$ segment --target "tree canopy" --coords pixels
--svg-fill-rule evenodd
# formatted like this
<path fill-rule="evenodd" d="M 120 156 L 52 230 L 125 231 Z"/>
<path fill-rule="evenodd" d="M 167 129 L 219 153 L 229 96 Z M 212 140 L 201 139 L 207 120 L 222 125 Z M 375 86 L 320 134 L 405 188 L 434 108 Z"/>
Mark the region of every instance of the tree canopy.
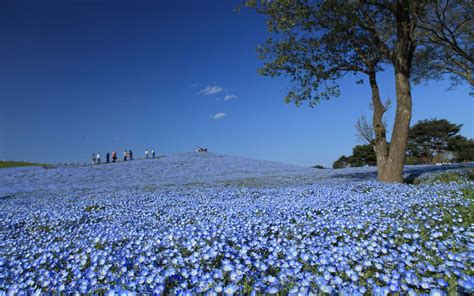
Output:
<path fill-rule="evenodd" d="M 453 123 L 445 119 L 428 119 L 421 120 L 414 124 L 410 129 L 408 141 L 407 158 L 407 164 L 426 164 L 448 160 L 458 162 L 474 161 L 474 140 L 459 135 L 462 125 Z M 342 156 L 332 164 L 334 168 L 351 167 L 356 167 L 368 165 L 372 166 L 376 164 L 376 154 L 373 148 L 373 141 L 364 145 L 356 145 L 352 150 L 352 155 L 348 156 Z M 357 134 L 360 134 L 359 125 L 356 126 Z M 447 155 L 449 159 L 445 159 Z"/>
<path fill-rule="evenodd" d="M 457 135 L 449 139 L 448 150 L 453 152 L 455 161 L 460 162 L 470 162 L 474 161 L 474 139 L 468 139 L 465 137 Z"/>
<path fill-rule="evenodd" d="M 367 26 L 361 18 L 368 19 L 370 15 L 357 16 L 356 11 L 359 6 L 354 3 L 339 5 L 334 1 L 294 1 L 288 0 L 266 1 L 253 0 L 245 2 L 247 6 L 254 7 L 260 12 L 269 16 L 267 24 L 270 32 L 275 33 L 277 38 L 269 37 L 265 44 L 258 47 L 259 58 L 265 60 L 263 67 L 258 70 L 260 74 L 273 77 L 283 75 L 289 76 L 294 85 L 285 98 L 285 102 L 293 102 L 299 106 L 306 100 L 312 108 L 319 101 L 339 95 L 338 79 L 348 74 L 375 72 L 381 69 L 379 65 L 385 58 L 371 38 L 370 34 L 361 28 L 361 25 Z"/>
<path fill-rule="evenodd" d="M 442 153 L 448 150 L 450 139 L 459 133 L 462 126 L 461 124 L 454 124 L 445 119 L 428 119 L 419 121 L 409 129 L 408 147 L 407 152 L 409 156 L 417 158 L 426 163 L 432 163 L 434 156 Z"/>

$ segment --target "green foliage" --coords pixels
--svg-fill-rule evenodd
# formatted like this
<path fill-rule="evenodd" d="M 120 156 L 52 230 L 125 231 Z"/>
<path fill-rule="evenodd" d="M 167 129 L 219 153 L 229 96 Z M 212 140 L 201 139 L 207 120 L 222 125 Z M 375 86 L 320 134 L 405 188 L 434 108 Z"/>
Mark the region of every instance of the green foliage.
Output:
<path fill-rule="evenodd" d="M 376 16 L 380 16 L 377 28 L 383 28 L 383 32 L 388 33 L 394 30 L 385 30 L 384 26 L 391 27 L 385 21 L 392 23 L 393 19 L 384 18 L 382 13 L 378 12 L 375 6 L 361 4 L 355 1 L 346 2 L 342 5 L 335 1 L 302 1 L 280 0 L 271 1 L 257 0 L 245 1 L 245 5 L 267 16 L 268 30 L 274 35 L 268 39 L 265 44 L 258 47 L 259 58 L 265 61 L 264 66 L 257 71 L 262 75 L 273 77 L 284 75 L 290 78 L 293 83 L 291 88 L 285 98 L 285 102 L 293 102 L 298 106 L 306 101 L 312 107 L 321 100 L 326 100 L 339 95 L 339 87 L 336 81 L 348 73 L 366 73 L 380 71 L 380 62 L 387 59 L 383 52 L 373 38 L 373 32 L 367 28 L 367 22 L 374 24 Z"/>
<path fill-rule="evenodd" d="M 94 245 L 95 249 L 100 250 L 104 250 L 106 246 L 106 244 L 99 241 L 100 242 L 96 242 Z"/>
<path fill-rule="evenodd" d="M 454 155 L 453 160 L 459 162 L 474 161 L 474 140 L 458 135 L 462 125 L 452 123 L 445 119 L 429 119 L 419 121 L 411 127 L 409 133 L 407 155 L 405 163 L 410 165 L 426 163 L 442 162 L 449 159 Z M 371 143 L 367 145 L 358 145 L 353 148 L 353 154 L 348 157 L 344 156 L 337 160 L 334 164 L 337 168 L 350 166 L 355 167 L 367 165 L 376 165 L 376 156 Z M 358 126 L 363 125 L 367 127 L 368 123 L 363 124 L 357 123 L 356 128 L 360 134 Z M 369 128 L 365 127 L 366 131 Z"/>
<path fill-rule="evenodd" d="M 351 157 L 351 166 L 356 167 L 368 165 L 372 166 L 376 165 L 376 157 L 374 149 L 372 145 L 368 144 L 369 145 L 358 145 L 353 148 L 353 153 Z"/>
<path fill-rule="evenodd" d="M 315 165 L 313 166 L 312 167 L 312 168 L 319 169 L 325 169 L 325 167 L 321 165 Z"/>
<path fill-rule="evenodd" d="M 443 153 L 449 150 L 450 143 L 452 147 L 456 146 L 455 142 L 453 142 L 453 138 L 462 141 L 456 137 L 462 126 L 452 123 L 445 119 L 428 119 L 419 121 L 411 127 L 409 133 L 407 153 L 408 157 L 415 162 L 417 161 L 424 163 L 433 163 L 435 156 L 439 156 Z M 457 143 L 462 146 L 461 142 Z"/>
<path fill-rule="evenodd" d="M 334 169 L 350 167 L 351 163 L 351 161 L 350 157 L 347 157 L 343 155 L 337 160 L 333 163 L 333 167 Z"/>
<path fill-rule="evenodd" d="M 414 165 L 422 163 L 420 159 L 416 157 L 411 156 L 407 156 L 405 160 L 405 164 L 408 165 Z"/>
<path fill-rule="evenodd" d="M 41 232 L 45 232 L 49 233 L 53 230 L 52 229 L 49 225 L 39 225 L 41 226 L 37 226 L 35 230 Z"/>
<path fill-rule="evenodd" d="M 86 212 L 90 213 L 94 211 L 99 211 L 104 209 L 104 206 L 98 205 L 89 205 L 91 206 L 87 206 L 85 209 Z"/>
<path fill-rule="evenodd" d="M 365 74 L 382 70 L 382 64 L 396 64 L 397 16 L 408 10 L 413 21 L 410 36 L 414 39 L 411 76 L 415 83 L 432 79 L 442 79 L 444 74 L 450 74 L 454 85 L 464 80 L 474 86 L 472 71 L 474 64 L 472 21 L 474 6 L 470 0 L 410 1 L 404 3 L 393 1 L 338 1 L 244 0 L 245 6 L 252 8 L 266 16 L 268 31 L 273 34 L 264 44 L 258 47 L 259 57 L 266 62 L 259 70 L 260 74 L 273 77 L 283 75 L 290 77 L 294 86 L 288 93 L 285 99 L 298 105 L 307 100 L 311 107 L 322 99 L 328 99 L 339 94 L 338 79 L 348 73 L 358 73 Z M 361 79 L 357 78 L 358 83 L 364 83 Z"/>
<path fill-rule="evenodd" d="M 455 161 L 459 162 L 474 161 L 474 140 L 472 139 L 468 139 L 462 136 L 458 135 L 456 135 L 449 140 L 448 149 L 454 153 L 455 157 Z"/>
<path fill-rule="evenodd" d="M 31 163 L 29 162 L 13 161 L 0 161 L 0 168 L 18 167 L 27 166 L 40 166 L 44 164 Z"/>
<path fill-rule="evenodd" d="M 348 157 L 343 155 L 337 160 L 333 164 L 333 168 L 358 167 L 368 165 L 372 166 L 376 165 L 376 157 L 375 152 L 372 145 L 368 144 L 369 145 L 358 145 L 353 148 L 353 154 Z"/>

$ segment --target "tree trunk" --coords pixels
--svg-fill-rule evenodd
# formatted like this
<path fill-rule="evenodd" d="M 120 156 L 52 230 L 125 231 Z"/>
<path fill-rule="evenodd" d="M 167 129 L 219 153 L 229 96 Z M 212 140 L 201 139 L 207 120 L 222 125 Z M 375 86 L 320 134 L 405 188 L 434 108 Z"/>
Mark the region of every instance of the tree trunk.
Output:
<path fill-rule="evenodd" d="M 376 155 L 377 171 L 379 180 L 383 181 L 385 166 L 387 160 L 388 152 L 386 138 L 386 128 L 383 123 L 383 116 L 386 111 L 386 107 L 381 102 L 379 90 L 378 85 L 376 79 L 376 71 L 369 72 L 369 80 L 371 88 L 372 93 L 373 115 L 372 121 L 375 137 L 375 143 L 373 143 L 373 147 Z"/>
<path fill-rule="evenodd" d="M 412 113 L 412 102 L 410 80 L 411 65 L 416 45 L 414 37 L 414 29 L 416 26 L 416 17 L 412 17 L 413 8 L 411 4 L 416 5 L 407 0 L 401 0 L 396 2 L 396 9 L 395 13 L 397 30 L 397 39 L 395 43 L 395 49 L 391 57 L 395 72 L 396 94 L 397 99 L 395 120 L 388 156 L 385 164 L 380 175 L 380 180 L 386 182 L 403 182 L 402 177 L 406 154 L 410 122 Z"/>
<path fill-rule="evenodd" d="M 409 128 L 412 112 L 412 99 L 409 78 L 407 74 L 395 70 L 397 105 L 394 127 L 392 135 L 388 157 L 384 168 L 380 180 L 386 182 L 401 182 L 403 181 L 402 177 L 407 145 Z"/>

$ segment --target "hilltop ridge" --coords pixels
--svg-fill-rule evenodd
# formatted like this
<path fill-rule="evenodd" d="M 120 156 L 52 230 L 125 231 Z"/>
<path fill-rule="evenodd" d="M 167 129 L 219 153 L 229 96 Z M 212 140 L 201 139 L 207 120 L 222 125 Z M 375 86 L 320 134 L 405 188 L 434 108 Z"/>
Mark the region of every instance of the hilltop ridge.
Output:
<path fill-rule="evenodd" d="M 1 183 L 0 184 L 0 193 L 5 190 L 9 192 L 43 190 L 51 190 L 96 187 L 118 187 L 152 185 L 156 186 L 169 185 L 178 185 L 202 183 L 208 183 L 245 178 L 254 178 L 310 174 L 314 169 L 282 163 L 208 153 L 189 152 L 164 156 L 154 159 L 137 159 L 132 161 L 95 165 L 60 165 L 47 169 L 40 167 L 20 167 L 5 169 L 0 172 Z"/>

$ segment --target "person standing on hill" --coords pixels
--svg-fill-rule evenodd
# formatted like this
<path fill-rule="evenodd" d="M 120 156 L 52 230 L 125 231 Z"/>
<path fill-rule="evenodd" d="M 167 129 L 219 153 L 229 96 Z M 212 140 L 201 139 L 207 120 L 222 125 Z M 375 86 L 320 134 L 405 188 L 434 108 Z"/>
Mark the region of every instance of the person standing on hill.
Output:
<path fill-rule="evenodd" d="M 110 154 L 111 153 L 107 152 L 106 157 L 106 163 L 110 163 Z"/>
<path fill-rule="evenodd" d="M 154 160 L 155 156 L 155 151 L 156 150 L 152 149 L 152 157 Z"/>
<path fill-rule="evenodd" d="M 117 155 L 115 151 L 113 151 L 112 154 L 112 162 L 115 163 L 117 159 Z"/>
<path fill-rule="evenodd" d="M 129 153 L 125 150 L 123 154 L 124 159 L 122 160 L 127 161 L 128 154 Z"/>
<path fill-rule="evenodd" d="M 98 152 L 96 156 L 97 162 L 97 164 L 100 164 L 101 162 L 100 155 L 100 151 L 99 154 Z"/>
<path fill-rule="evenodd" d="M 133 159 L 133 154 L 132 150 L 129 150 L 129 158 L 131 162 Z"/>
<path fill-rule="evenodd" d="M 149 155 L 148 149 L 146 149 L 145 152 L 145 159 L 148 159 L 148 155 Z"/>
<path fill-rule="evenodd" d="M 95 164 L 96 162 L 96 156 L 94 152 L 92 155 L 92 164 Z"/>

